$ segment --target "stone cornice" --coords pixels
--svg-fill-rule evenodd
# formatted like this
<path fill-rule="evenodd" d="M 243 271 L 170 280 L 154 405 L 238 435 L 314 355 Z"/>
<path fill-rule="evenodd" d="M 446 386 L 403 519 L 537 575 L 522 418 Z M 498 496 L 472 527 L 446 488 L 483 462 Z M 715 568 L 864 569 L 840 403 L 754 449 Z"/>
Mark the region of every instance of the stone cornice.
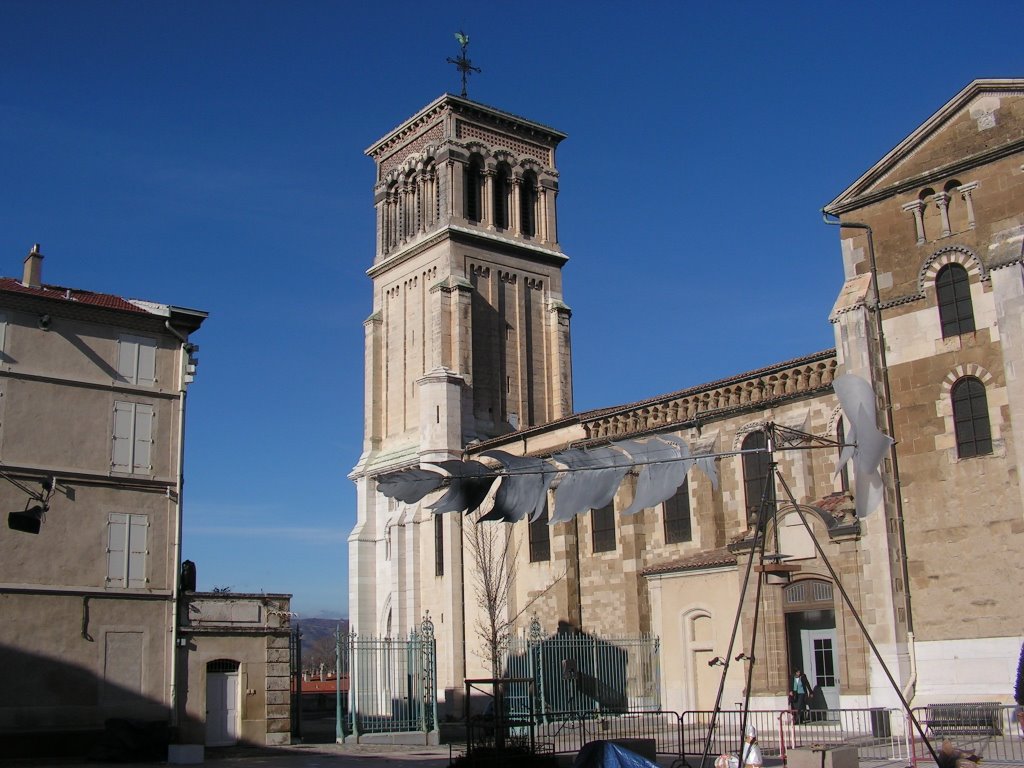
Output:
<path fill-rule="evenodd" d="M 971 82 L 865 172 L 852 184 L 822 209 L 826 212 L 835 215 L 859 208 L 905 189 L 952 174 L 956 175 L 966 168 L 993 160 L 1005 154 L 1012 154 L 1022 142 L 1017 142 L 985 152 L 959 162 L 895 184 L 877 192 L 864 194 L 866 190 L 881 179 L 903 159 L 910 156 L 945 123 L 983 94 L 1019 94 L 1024 91 L 1024 79 L 979 79 Z"/>
<path fill-rule="evenodd" d="M 627 436 L 682 429 L 744 412 L 755 412 L 788 401 L 831 390 L 837 364 L 835 349 L 831 349 L 729 378 L 626 405 L 574 414 L 548 423 L 491 439 L 473 447 L 473 453 L 513 441 L 521 441 L 577 424 L 584 429 L 586 436 L 584 443 L 601 443 Z M 751 395 L 756 391 L 762 393 L 770 383 L 771 388 L 781 387 L 781 393 L 770 392 L 764 397 L 753 399 Z"/>
<path fill-rule="evenodd" d="M 935 182 L 954 176 L 962 175 L 966 171 L 1024 151 L 1024 139 L 988 150 L 956 161 L 929 171 L 897 182 L 889 186 L 854 197 L 847 198 L 845 202 L 834 202 L 823 208 L 827 213 L 838 216 L 867 206 L 882 200 L 910 191 L 914 191 Z"/>
<path fill-rule="evenodd" d="M 387 151 L 401 145 L 412 135 L 424 129 L 440 115 L 447 111 L 460 115 L 472 117 L 500 127 L 504 130 L 529 136 L 535 136 L 552 145 L 552 149 L 567 135 L 545 125 L 460 97 L 446 93 L 441 96 L 395 128 L 365 150 L 364 154 L 376 160 L 385 155 Z"/>
<path fill-rule="evenodd" d="M 782 402 L 830 390 L 837 366 L 835 355 L 833 351 L 821 357 L 792 365 L 773 368 L 758 374 L 691 389 L 651 402 L 580 420 L 590 439 L 620 438 L 629 435 L 656 430 L 661 431 L 750 411 L 759 411 Z"/>
<path fill-rule="evenodd" d="M 564 265 L 569 259 L 564 253 L 528 242 L 508 238 L 481 230 L 449 224 L 440 228 L 421 239 L 396 251 L 384 260 L 375 264 L 366 271 L 367 276 L 375 278 L 416 256 L 445 239 L 464 241 L 471 240 L 486 241 L 491 247 L 495 244 L 503 246 L 510 252 L 525 251 L 541 257 L 541 261 L 558 266 Z"/>

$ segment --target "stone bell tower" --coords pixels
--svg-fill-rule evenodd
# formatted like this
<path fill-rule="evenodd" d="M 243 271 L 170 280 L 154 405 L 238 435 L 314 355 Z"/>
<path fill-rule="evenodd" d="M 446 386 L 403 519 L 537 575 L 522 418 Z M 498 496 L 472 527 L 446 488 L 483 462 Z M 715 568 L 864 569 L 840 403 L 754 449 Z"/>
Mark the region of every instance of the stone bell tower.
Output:
<path fill-rule="evenodd" d="M 396 635 L 410 631 L 429 610 L 438 639 L 439 685 L 459 687 L 465 667 L 461 522 L 456 515 L 434 516 L 423 507 L 393 503 L 376 493 L 376 475 L 427 461 L 461 457 L 465 445 L 566 416 L 572 412 L 569 310 L 562 298 L 562 268 L 567 260 L 558 242 L 556 148 L 565 135 L 551 128 L 448 93 L 424 108 L 365 150 L 375 163 L 376 254 L 367 272 L 373 283 L 373 311 L 365 323 L 365 415 L 363 452 L 351 476 L 358 488 L 358 521 L 350 536 L 350 620 L 358 633 Z"/>

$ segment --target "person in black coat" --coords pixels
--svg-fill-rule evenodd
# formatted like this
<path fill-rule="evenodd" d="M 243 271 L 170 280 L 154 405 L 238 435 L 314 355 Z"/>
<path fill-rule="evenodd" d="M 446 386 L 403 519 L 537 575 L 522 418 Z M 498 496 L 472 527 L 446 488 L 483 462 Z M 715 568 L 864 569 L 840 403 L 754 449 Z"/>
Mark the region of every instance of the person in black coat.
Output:
<path fill-rule="evenodd" d="M 800 669 L 795 669 L 793 675 L 789 697 L 791 702 L 794 715 L 794 722 L 801 725 L 807 718 L 807 709 L 809 698 L 812 692 L 811 686 L 807 677 Z"/>

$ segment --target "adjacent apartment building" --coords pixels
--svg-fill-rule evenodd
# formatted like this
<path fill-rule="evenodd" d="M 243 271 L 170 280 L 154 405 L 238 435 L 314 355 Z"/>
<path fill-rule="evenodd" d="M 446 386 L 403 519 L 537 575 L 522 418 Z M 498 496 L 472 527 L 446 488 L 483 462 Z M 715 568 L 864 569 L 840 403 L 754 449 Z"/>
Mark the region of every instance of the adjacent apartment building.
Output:
<path fill-rule="evenodd" d="M 0 278 L 0 509 L 9 522 L 0 533 L 0 651 L 0 733 L 6 754 L 59 751 L 63 740 L 69 752 L 80 753 L 110 717 L 175 724 L 186 650 L 179 640 L 177 609 L 180 588 L 182 463 L 187 391 L 195 371 L 197 347 L 189 340 L 208 316 L 203 311 L 47 284 L 43 279 L 43 257 L 37 245 L 25 260 L 22 278 Z"/>

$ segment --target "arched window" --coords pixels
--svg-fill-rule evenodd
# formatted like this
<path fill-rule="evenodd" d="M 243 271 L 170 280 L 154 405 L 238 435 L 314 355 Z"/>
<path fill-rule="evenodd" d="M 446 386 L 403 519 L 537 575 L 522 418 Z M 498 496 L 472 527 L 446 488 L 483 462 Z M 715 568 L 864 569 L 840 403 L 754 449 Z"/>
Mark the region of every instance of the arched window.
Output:
<path fill-rule="evenodd" d="M 546 503 L 542 512 L 536 519 L 529 522 L 529 532 L 528 537 L 530 562 L 548 561 L 551 559 L 550 546 L 549 514 Z"/>
<path fill-rule="evenodd" d="M 465 168 L 464 184 L 465 194 L 465 215 L 467 220 L 474 223 L 479 223 L 482 219 L 482 182 L 483 160 L 479 155 L 473 154 Z"/>
<path fill-rule="evenodd" d="M 520 205 L 521 231 L 523 236 L 532 237 L 536 235 L 537 176 L 532 171 L 528 171 L 523 175 L 520 187 Z"/>
<path fill-rule="evenodd" d="M 616 545 L 614 501 L 603 508 L 591 510 L 592 536 L 592 542 L 593 552 L 615 551 Z"/>
<path fill-rule="evenodd" d="M 836 432 L 837 442 L 841 444 L 838 449 L 837 462 L 843 451 L 845 440 L 845 428 L 843 418 L 840 416 L 837 423 Z M 850 491 L 849 469 L 848 464 L 843 466 L 839 474 L 840 484 L 841 491 Z"/>
<path fill-rule="evenodd" d="M 495 176 L 494 191 L 494 226 L 498 229 L 508 229 L 510 222 L 510 201 L 512 185 L 512 171 L 508 164 L 503 162 L 498 165 Z"/>
<path fill-rule="evenodd" d="M 444 527 L 443 515 L 439 514 L 434 514 L 434 535 L 435 557 L 435 576 L 443 576 L 445 572 L 444 559 L 444 542 L 443 525 Z"/>
<path fill-rule="evenodd" d="M 974 331 L 975 326 L 968 274 L 965 268 L 959 264 L 952 263 L 946 265 L 938 272 L 935 282 L 942 334 L 943 339 Z"/>
<path fill-rule="evenodd" d="M 663 506 L 664 518 L 664 532 L 666 544 L 692 541 L 692 535 L 691 516 L 687 478 L 672 497 L 665 501 Z"/>
<path fill-rule="evenodd" d="M 760 507 L 763 496 L 768 507 L 765 512 L 769 514 L 774 506 L 775 498 L 774 480 L 771 476 L 771 462 L 767 450 L 767 439 L 764 432 L 758 431 L 749 434 L 742 442 L 742 450 L 751 452 L 743 454 L 743 474 L 747 513 L 756 513 Z M 766 514 L 761 520 L 768 519 Z"/>
<path fill-rule="evenodd" d="M 992 445 L 991 432 L 985 388 L 982 382 L 974 377 L 964 377 L 955 384 L 951 391 L 952 406 L 957 449 L 959 458 L 968 458 L 992 453 Z"/>

